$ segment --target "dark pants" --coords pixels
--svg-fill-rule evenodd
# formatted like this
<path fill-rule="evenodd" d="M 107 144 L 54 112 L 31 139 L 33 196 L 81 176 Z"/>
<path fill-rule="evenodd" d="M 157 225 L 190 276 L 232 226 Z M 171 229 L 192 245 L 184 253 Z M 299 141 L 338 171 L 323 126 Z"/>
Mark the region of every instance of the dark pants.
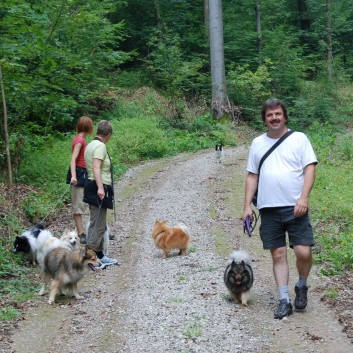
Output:
<path fill-rule="evenodd" d="M 103 251 L 103 245 L 105 229 L 106 226 L 107 208 L 94 206 L 96 205 L 89 204 L 90 218 L 90 223 L 87 236 L 87 244 L 96 252 Z"/>

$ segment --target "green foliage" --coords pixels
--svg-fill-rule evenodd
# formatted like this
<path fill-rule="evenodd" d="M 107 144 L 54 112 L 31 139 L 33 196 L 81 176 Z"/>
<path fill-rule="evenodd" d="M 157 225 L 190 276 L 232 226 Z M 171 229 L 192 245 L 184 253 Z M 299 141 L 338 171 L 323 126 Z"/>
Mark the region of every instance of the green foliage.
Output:
<path fill-rule="evenodd" d="M 178 283 L 187 281 L 188 279 L 189 278 L 185 275 L 180 275 L 177 277 L 177 281 Z"/>
<path fill-rule="evenodd" d="M 184 301 L 183 297 L 177 296 L 174 296 L 170 297 L 166 300 L 170 303 L 183 303 Z"/>
<path fill-rule="evenodd" d="M 175 96 L 189 94 L 193 96 L 198 95 L 206 91 L 209 86 L 209 79 L 202 73 L 202 69 L 206 64 L 205 60 L 196 55 L 189 60 L 185 59 L 180 43 L 180 38 L 172 32 L 166 30 L 162 32 L 157 31 L 154 37 L 151 38 L 149 43 L 150 49 L 148 58 L 146 59 L 147 67 L 151 77 L 153 77 L 154 81 L 159 87 L 163 87 L 170 95 Z"/>
<path fill-rule="evenodd" d="M 339 294 L 337 290 L 333 289 L 329 289 L 324 292 L 325 297 L 332 299 L 337 299 L 338 295 Z"/>
<path fill-rule="evenodd" d="M 320 238 L 320 252 L 316 254 L 316 261 L 320 263 L 324 263 L 325 265 L 321 270 L 322 273 L 326 275 L 333 275 L 341 273 L 346 269 L 353 269 L 353 232 L 349 234 L 340 232 L 337 228 L 336 233 L 324 233 Z"/>
<path fill-rule="evenodd" d="M 136 90 L 144 86 L 153 86 L 151 81 L 148 78 L 143 70 L 136 68 L 138 69 L 136 69 L 132 71 L 121 71 L 114 76 L 114 81 L 118 87 L 122 87 L 125 89 L 132 89 Z"/>
<path fill-rule="evenodd" d="M 351 186 L 353 182 L 353 146 L 350 133 L 338 139 L 337 135 L 332 125 L 323 125 L 316 123 L 310 129 L 309 134 L 315 150 L 317 152 L 319 163 L 317 167 L 317 174 L 314 188 L 312 192 L 311 200 L 312 208 L 312 216 L 316 221 L 316 237 L 318 244 L 318 250 L 316 254 L 316 261 L 323 264 L 322 272 L 326 274 L 335 274 L 349 268 L 353 268 L 353 221 L 352 219 L 353 209 L 351 201 L 353 196 L 353 192 Z M 344 154 L 345 158 L 341 158 Z"/>
<path fill-rule="evenodd" d="M 349 161 L 352 165 L 353 155 L 353 143 L 352 136 L 350 135 L 343 137 L 343 138 L 340 143 L 337 147 L 338 159 L 344 163 Z"/>
<path fill-rule="evenodd" d="M 15 177 L 17 181 L 38 186 L 47 184 L 50 177 L 51 182 L 58 182 L 63 181 L 62 174 L 64 169 L 68 168 L 71 155 L 71 141 L 74 135 L 65 135 L 59 134 L 43 136 L 38 136 L 28 133 L 22 137 L 23 142 L 21 148 L 21 152 L 24 158 L 23 163 L 21 163 Z"/>
<path fill-rule="evenodd" d="M 294 122 L 295 126 L 308 127 L 314 122 L 323 123 L 335 120 L 335 113 L 336 105 L 334 102 L 334 98 L 332 94 L 332 90 L 327 83 L 321 82 L 302 82 L 302 92 L 301 96 L 294 100 L 293 105 L 289 107 L 289 110 L 291 119 L 291 123 Z"/>
<path fill-rule="evenodd" d="M 24 261 L 21 256 L 14 256 L 9 250 L 8 246 L 4 242 L 4 237 L 0 241 L 0 297 L 4 298 L 10 295 L 18 299 L 25 293 L 33 292 L 37 285 L 30 280 L 30 269 L 23 265 Z M 18 309 L 10 305 L 3 305 L 0 310 L 0 321 L 13 319 L 15 317 L 20 315 L 21 313 Z"/>
<path fill-rule="evenodd" d="M 69 186 L 65 183 L 71 155 L 71 142 L 74 135 L 56 135 L 47 137 L 39 137 L 31 139 L 23 139 L 23 144 L 21 153 L 23 160 L 17 169 L 14 170 L 14 179 L 18 182 L 30 185 L 34 187 L 33 191 L 29 193 L 27 198 L 21 201 L 21 205 L 26 215 L 31 222 L 37 222 L 53 213 L 70 199 L 70 191 Z"/>
<path fill-rule="evenodd" d="M 124 35 L 123 23 L 110 23 L 106 16 L 121 2 L 104 1 L 104 4 L 95 0 L 85 3 L 76 1 L 68 2 L 47 1 L 44 7 L 41 2 L 37 3 L 20 0 L 2 2 L 0 6 L 1 15 L 0 22 L 0 54 L 8 105 L 10 123 L 20 129 L 32 120 L 39 126 L 44 126 L 49 130 L 59 130 L 71 123 L 72 116 L 82 111 L 94 111 L 95 97 L 108 89 L 109 75 L 119 65 L 127 61 L 130 56 L 117 48 Z"/>
<path fill-rule="evenodd" d="M 280 26 L 274 30 L 266 30 L 263 34 L 265 45 L 262 52 L 263 58 L 271 59 L 272 67 L 271 73 L 272 83 L 272 92 L 274 96 L 285 97 L 289 97 L 297 95 L 299 92 L 301 81 L 306 77 L 306 73 L 309 65 L 306 57 L 303 56 L 303 49 L 300 44 L 295 30 L 286 30 L 286 26 Z"/>
<path fill-rule="evenodd" d="M 271 95 L 271 82 L 272 84 L 271 72 L 274 68 L 271 60 L 267 59 L 262 65 L 258 66 L 256 70 L 253 72 L 248 64 L 242 66 L 236 65 L 232 65 L 227 76 L 227 86 L 230 99 L 236 103 L 242 110 L 243 117 L 251 121 L 255 126 L 261 121 L 258 119 L 259 111 L 259 105 Z"/>
<path fill-rule="evenodd" d="M 158 119 L 151 117 L 138 117 L 134 118 L 126 119 L 114 122 L 114 130 L 118 132 L 113 135 L 110 148 L 114 149 L 117 159 L 129 163 L 133 163 L 145 159 L 159 158 L 166 154 L 168 146 L 166 134 L 158 128 Z"/>
<path fill-rule="evenodd" d="M 124 21 L 126 24 L 127 37 L 123 44 L 129 51 L 133 48 L 138 48 L 140 58 L 146 58 L 149 54 L 149 44 L 151 37 L 155 37 L 156 28 L 160 29 L 163 25 L 169 29 L 171 37 L 174 35 L 180 38 L 180 46 L 185 55 L 187 60 L 201 53 L 207 52 L 207 44 L 205 45 L 204 35 L 205 35 L 203 6 L 199 2 L 195 2 L 184 0 L 173 1 L 163 0 L 152 2 L 148 0 L 129 0 L 123 8 L 119 9 L 114 15 L 116 21 Z"/>
<path fill-rule="evenodd" d="M 172 103 L 160 96 L 154 91 L 147 88 L 140 88 L 129 101 L 121 100 L 114 111 L 108 117 L 113 123 L 115 132 L 112 137 L 108 147 L 114 160 L 127 164 L 132 164 L 139 161 L 173 155 L 181 152 L 196 151 L 204 148 L 213 147 L 215 143 L 221 143 L 225 145 L 236 145 L 236 140 L 229 123 L 220 123 L 214 120 L 210 114 L 195 116 L 195 111 L 176 101 Z"/>
<path fill-rule="evenodd" d="M 200 316 L 196 315 L 194 315 L 192 319 L 194 320 L 186 326 L 185 330 L 183 331 L 183 335 L 188 339 L 193 340 L 198 337 L 202 336 L 203 330 L 202 322 L 202 318 Z"/>
<path fill-rule="evenodd" d="M 140 161 L 174 155 L 181 152 L 195 151 L 212 147 L 217 143 L 234 146 L 237 142 L 231 125 L 218 123 L 208 114 L 193 117 L 193 111 L 185 105 L 182 109 L 187 119 L 181 119 L 183 128 L 173 129 L 173 118 L 162 118 L 167 114 L 172 116 L 175 108 L 171 108 L 171 103 L 152 90 L 145 88 L 135 92 L 135 99 L 121 100 L 111 115 L 106 114 L 104 118 L 112 121 L 114 128 L 114 133 L 107 147 L 112 157 L 115 177 L 117 177 L 126 171 L 127 166 Z M 51 134 L 43 136 L 32 135 L 29 131 L 26 135 L 21 135 L 21 144 L 18 148 L 21 154 L 21 162 L 14 172 L 14 179 L 18 182 L 29 185 L 32 189 L 25 198 L 18 202 L 29 222 L 35 223 L 57 212 L 70 198 L 70 188 L 65 182 L 71 154 L 71 144 L 74 134 Z"/>
<path fill-rule="evenodd" d="M 0 310 L 0 321 L 9 321 L 21 315 L 21 312 L 17 309 L 14 308 L 10 306 L 4 305 L 6 306 L 2 306 Z"/>
<path fill-rule="evenodd" d="M 236 145 L 235 137 L 226 126 L 216 122 L 210 117 L 201 117 L 189 124 L 187 130 L 175 129 L 170 129 L 167 124 L 161 122 L 160 118 L 152 116 L 140 116 L 135 118 L 128 118 L 117 121 L 114 121 L 114 130 L 118 132 L 112 136 L 110 145 L 112 150 L 112 155 L 118 160 L 129 164 L 148 159 L 159 158 L 165 156 L 174 155 L 180 152 L 195 151 L 209 147 L 213 147 L 215 143 L 222 143 L 225 145 Z"/>

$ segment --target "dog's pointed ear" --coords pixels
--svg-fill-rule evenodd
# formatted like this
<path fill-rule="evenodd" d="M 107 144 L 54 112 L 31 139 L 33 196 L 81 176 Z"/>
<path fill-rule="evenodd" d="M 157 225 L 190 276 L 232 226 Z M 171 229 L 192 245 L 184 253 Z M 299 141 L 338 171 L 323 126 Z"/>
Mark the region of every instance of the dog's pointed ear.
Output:
<path fill-rule="evenodd" d="M 87 252 L 90 248 L 91 249 L 88 245 L 86 245 L 80 248 L 80 255 L 84 258 L 86 258 L 87 254 Z"/>

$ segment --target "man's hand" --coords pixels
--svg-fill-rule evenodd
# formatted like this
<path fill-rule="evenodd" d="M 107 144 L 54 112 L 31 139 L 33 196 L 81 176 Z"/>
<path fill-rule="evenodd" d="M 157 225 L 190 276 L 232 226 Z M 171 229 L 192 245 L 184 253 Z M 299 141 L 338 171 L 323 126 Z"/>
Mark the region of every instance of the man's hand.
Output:
<path fill-rule="evenodd" d="M 308 198 L 301 197 L 297 202 L 294 208 L 294 213 L 295 217 L 301 217 L 305 215 L 308 210 Z"/>
<path fill-rule="evenodd" d="M 243 215 L 242 219 L 245 220 L 247 216 L 249 216 L 252 222 L 253 218 L 253 211 L 250 206 L 245 206 L 247 207 L 244 207 Z"/>

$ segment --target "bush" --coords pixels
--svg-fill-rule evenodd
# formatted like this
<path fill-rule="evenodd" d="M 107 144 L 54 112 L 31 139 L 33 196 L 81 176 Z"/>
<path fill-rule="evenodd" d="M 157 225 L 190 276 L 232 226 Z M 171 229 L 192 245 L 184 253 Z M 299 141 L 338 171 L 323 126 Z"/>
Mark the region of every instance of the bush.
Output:
<path fill-rule="evenodd" d="M 158 119 L 153 117 L 136 117 L 113 122 L 115 132 L 112 137 L 109 148 L 114 150 L 114 158 L 125 163 L 134 163 L 141 160 L 146 160 L 155 158 L 159 158 L 167 154 L 168 148 L 168 138 L 164 131 L 158 127 Z"/>
<path fill-rule="evenodd" d="M 259 116 L 260 108 L 262 103 L 271 96 L 270 85 L 272 81 L 270 73 L 272 67 L 272 63 L 268 58 L 264 64 L 259 66 L 255 71 L 250 70 L 250 66 L 248 65 L 239 66 L 233 65 L 228 72 L 227 81 L 227 86 L 229 98 L 238 106 L 241 107 L 243 119 L 251 122 L 255 126 L 259 126 L 261 123 Z"/>
<path fill-rule="evenodd" d="M 353 268 L 353 221 L 352 219 L 353 209 L 351 201 L 353 197 L 353 192 L 351 187 L 353 180 L 353 160 L 352 162 L 353 148 L 349 131 L 347 136 L 340 136 L 334 131 L 334 127 L 330 124 L 322 124 L 314 123 L 308 132 L 318 157 L 319 163 L 317 167 L 315 185 L 311 195 L 312 217 L 316 222 L 315 230 L 317 243 L 316 261 L 323 264 L 322 272 L 326 274 L 335 274 L 348 268 Z M 342 152 L 346 158 L 343 163 Z"/>

